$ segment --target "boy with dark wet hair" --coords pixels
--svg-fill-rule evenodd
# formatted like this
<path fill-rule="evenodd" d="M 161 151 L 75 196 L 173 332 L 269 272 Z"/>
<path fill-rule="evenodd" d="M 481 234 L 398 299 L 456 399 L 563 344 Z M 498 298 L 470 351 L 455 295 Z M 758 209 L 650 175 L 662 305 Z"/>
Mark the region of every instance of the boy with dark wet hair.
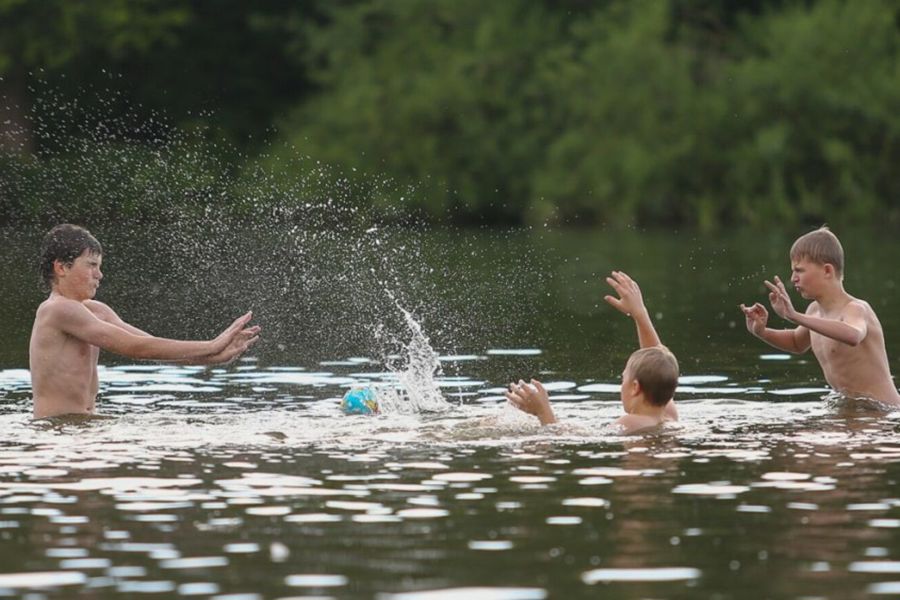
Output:
<path fill-rule="evenodd" d="M 640 345 L 640 349 L 631 354 L 623 371 L 620 395 L 625 414 L 616 420 L 615 424 L 622 434 L 633 434 L 657 427 L 667 421 L 678 421 L 678 416 L 673 397 L 678 382 L 679 370 L 677 360 L 670 350 L 662 345 L 643 302 L 641 291 L 637 283 L 622 271 L 614 271 L 606 280 L 618 294 L 618 298 L 608 295 L 603 298 L 618 310 L 635 321 Z M 511 384 L 505 394 L 510 403 L 520 410 L 537 416 L 543 426 L 557 422 L 546 390 L 539 381 L 532 379 L 530 384 L 521 381 Z"/>
<path fill-rule="evenodd" d="M 795 310 L 784 284 L 778 276 L 764 282 L 769 291 L 769 301 L 776 314 L 797 326 L 792 329 L 771 329 L 767 327 L 768 312 L 762 304 L 756 303 L 750 308 L 741 303 L 748 331 L 765 342 L 783 351 L 802 354 L 811 348 L 823 371 L 826 381 L 837 392 L 849 398 L 866 399 L 893 406 L 900 405 L 900 395 L 894 385 L 887 357 L 882 327 L 874 311 L 869 304 L 848 294 L 843 288 L 844 252 L 839 240 L 826 226 L 797 238 L 790 251 L 792 283 L 803 298 L 812 301 L 803 313 Z"/>
<path fill-rule="evenodd" d="M 72 414 L 94 414 L 98 383 L 97 364 L 100 348 L 132 358 L 173 361 L 194 364 L 216 364 L 228 362 L 238 357 L 258 340 L 259 326 L 246 327 L 252 316 L 250 312 L 237 319 L 217 337 L 208 341 L 182 341 L 155 337 L 125 322 L 107 305 L 93 299 L 101 280 L 102 246 L 85 228 L 66 224 L 54 227 L 44 238 L 40 263 L 41 280 L 51 293 L 37 310 L 29 347 L 29 354 L 35 418 Z"/>

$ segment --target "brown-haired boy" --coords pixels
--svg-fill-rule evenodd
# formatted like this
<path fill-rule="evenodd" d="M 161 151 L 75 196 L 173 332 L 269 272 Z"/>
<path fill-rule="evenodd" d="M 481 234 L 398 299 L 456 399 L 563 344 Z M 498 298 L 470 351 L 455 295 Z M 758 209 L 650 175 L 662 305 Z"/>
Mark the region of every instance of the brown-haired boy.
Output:
<path fill-rule="evenodd" d="M 865 398 L 892 405 L 900 405 L 900 395 L 894 385 L 887 358 L 883 331 L 877 316 L 869 304 L 848 294 L 843 288 L 844 254 L 838 238 L 825 226 L 802 236 L 795 241 L 790 252 L 792 276 L 791 282 L 803 298 L 811 301 L 804 314 L 795 310 L 784 284 L 777 275 L 772 282 L 766 280 L 771 305 L 776 314 L 798 326 L 792 329 L 771 329 L 767 327 L 768 312 L 759 302 L 751 306 L 740 305 L 745 315 L 747 328 L 752 334 L 780 350 L 800 354 L 811 348 L 820 364 L 827 382 L 836 391 L 850 398 Z"/>
<path fill-rule="evenodd" d="M 94 412 L 98 383 L 97 363 L 100 348 L 133 358 L 174 361 L 195 364 L 214 364 L 231 361 L 248 349 L 258 338 L 259 327 L 245 327 L 252 316 L 250 312 L 236 320 L 215 339 L 207 341 L 182 341 L 154 337 L 123 321 L 109 306 L 93 299 L 101 280 L 102 246 L 86 229 L 74 225 L 64 224 L 53 228 L 44 238 L 40 266 L 42 281 L 50 290 L 50 296 L 38 307 L 32 332 L 29 353 L 35 418 L 72 414 L 90 414 Z"/>
<path fill-rule="evenodd" d="M 657 426 L 666 421 L 677 421 L 678 417 L 673 398 L 679 375 L 679 368 L 675 356 L 660 342 L 642 298 L 639 285 L 624 272 L 615 271 L 605 280 L 614 288 L 619 298 L 608 295 L 603 298 L 622 313 L 634 319 L 637 329 L 640 349 L 631 354 L 623 371 L 620 392 L 621 401 L 626 414 L 618 418 L 615 423 L 623 434 L 631 434 Z M 537 416 L 543 426 L 557 421 L 549 401 L 549 394 L 539 381 L 532 379 L 530 385 L 521 380 L 511 385 L 505 394 L 510 403 L 525 412 Z"/>

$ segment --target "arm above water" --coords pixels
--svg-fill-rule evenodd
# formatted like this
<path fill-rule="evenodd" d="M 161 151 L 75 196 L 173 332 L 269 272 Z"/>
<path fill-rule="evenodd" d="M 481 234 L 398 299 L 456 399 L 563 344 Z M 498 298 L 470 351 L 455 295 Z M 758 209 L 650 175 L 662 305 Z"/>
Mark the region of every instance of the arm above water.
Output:
<path fill-rule="evenodd" d="M 806 352 L 810 346 L 809 330 L 802 326 L 792 329 L 775 330 L 767 327 L 768 312 L 762 304 L 756 303 L 749 307 L 743 304 L 739 306 L 745 316 L 746 326 L 749 332 L 773 347 L 786 352 L 799 353 Z"/>
<path fill-rule="evenodd" d="M 174 359 L 167 359 L 174 363 L 189 365 L 216 365 L 230 363 L 238 358 L 258 341 L 260 329 L 259 325 L 242 329 L 235 335 L 224 349 L 217 353 L 192 358 Z M 148 337 L 154 336 L 122 320 L 112 308 L 100 301 L 90 301 L 87 305 L 95 316 L 104 321 L 121 328 L 134 335 Z"/>
<path fill-rule="evenodd" d="M 206 341 L 187 341 L 167 339 L 148 335 L 143 332 L 138 333 L 106 321 L 100 318 L 83 304 L 78 302 L 62 302 L 54 305 L 51 318 L 59 330 L 91 344 L 112 352 L 137 359 L 166 360 L 196 359 L 206 356 L 215 355 L 224 351 L 252 316 L 250 312 L 236 320 L 216 338 Z"/>
<path fill-rule="evenodd" d="M 549 401 L 549 396 L 546 390 L 538 380 L 532 379 L 530 385 L 521 380 L 517 383 L 511 383 L 505 395 L 509 402 L 518 409 L 537 417 L 542 425 L 546 425 L 558 422 Z"/>
<path fill-rule="evenodd" d="M 773 310 L 783 318 L 809 330 L 814 331 L 824 336 L 851 346 L 857 346 L 864 340 L 867 334 L 866 307 L 860 302 L 855 300 L 850 302 L 842 311 L 840 320 L 825 318 L 810 314 L 808 309 L 806 314 L 796 311 L 792 305 L 790 298 L 781 280 L 776 275 L 774 283 L 768 281 L 764 282 L 770 291 L 769 295 Z"/>
<path fill-rule="evenodd" d="M 607 283 L 612 286 L 619 297 L 617 298 L 611 295 L 604 296 L 604 300 L 612 306 L 627 316 L 631 317 L 635 321 L 640 348 L 652 347 L 661 345 L 661 341 L 654 327 L 648 311 L 644 304 L 641 291 L 636 281 L 622 271 L 613 271 L 610 277 L 606 278 Z"/>

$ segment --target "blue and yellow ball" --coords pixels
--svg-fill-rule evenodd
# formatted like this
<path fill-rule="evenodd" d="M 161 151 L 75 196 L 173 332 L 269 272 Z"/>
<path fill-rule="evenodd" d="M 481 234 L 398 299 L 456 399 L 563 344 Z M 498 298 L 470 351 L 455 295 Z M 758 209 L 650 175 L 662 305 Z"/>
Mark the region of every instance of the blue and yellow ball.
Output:
<path fill-rule="evenodd" d="M 361 414 L 366 415 L 377 414 L 379 411 L 377 399 L 375 392 L 370 388 L 355 388 L 346 392 L 341 401 L 341 410 L 346 414 Z"/>

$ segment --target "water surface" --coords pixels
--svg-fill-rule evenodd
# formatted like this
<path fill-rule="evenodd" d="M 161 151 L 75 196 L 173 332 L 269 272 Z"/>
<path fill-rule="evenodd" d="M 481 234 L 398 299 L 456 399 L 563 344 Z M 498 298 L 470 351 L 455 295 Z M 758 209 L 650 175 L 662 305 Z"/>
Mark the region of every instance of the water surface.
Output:
<path fill-rule="evenodd" d="M 223 368 L 144 364 L 102 354 L 100 410 L 108 419 L 31 421 L 26 344 L 34 309 L 42 297 L 25 265 L 33 263 L 40 232 L 6 230 L 4 319 L 8 338 L 0 353 L 0 595 L 35 598 L 416 598 L 859 598 L 897 595 L 900 584 L 899 415 L 831 397 L 812 356 L 784 355 L 748 337 L 736 304 L 763 298 L 762 277 L 787 273 L 788 235 L 748 233 L 718 238 L 642 232 L 372 232 L 367 242 L 324 233 L 301 247 L 289 230 L 273 226 L 242 239 L 229 227 L 221 237 L 199 238 L 195 231 L 97 231 L 106 249 L 101 297 L 132 323 L 161 335 L 206 337 L 243 309 L 253 308 L 265 336 L 251 356 Z M 676 395 L 683 421 L 651 434 L 622 438 L 607 426 L 619 415 L 618 376 L 636 341 L 632 323 L 603 304 L 603 273 L 622 267 L 639 280 L 659 331 L 681 361 L 683 377 Z M 883 321 L 892 358 L 900 333 L 893 281 L 880 267 L 900 252 L 900 243 L 866 232 L 845 236 L 848 290 L 870 300 Z M 422 395 L 438 390 L 441 403 L 421 408 L 421 398 L 375 418 L 341 416 L 337 400 L 349 386 L 409 386 Z M 506 405 L 501 393 L 506 381 L 535 375 L 550 387 L 561 424 L 545 428 Z"/>

